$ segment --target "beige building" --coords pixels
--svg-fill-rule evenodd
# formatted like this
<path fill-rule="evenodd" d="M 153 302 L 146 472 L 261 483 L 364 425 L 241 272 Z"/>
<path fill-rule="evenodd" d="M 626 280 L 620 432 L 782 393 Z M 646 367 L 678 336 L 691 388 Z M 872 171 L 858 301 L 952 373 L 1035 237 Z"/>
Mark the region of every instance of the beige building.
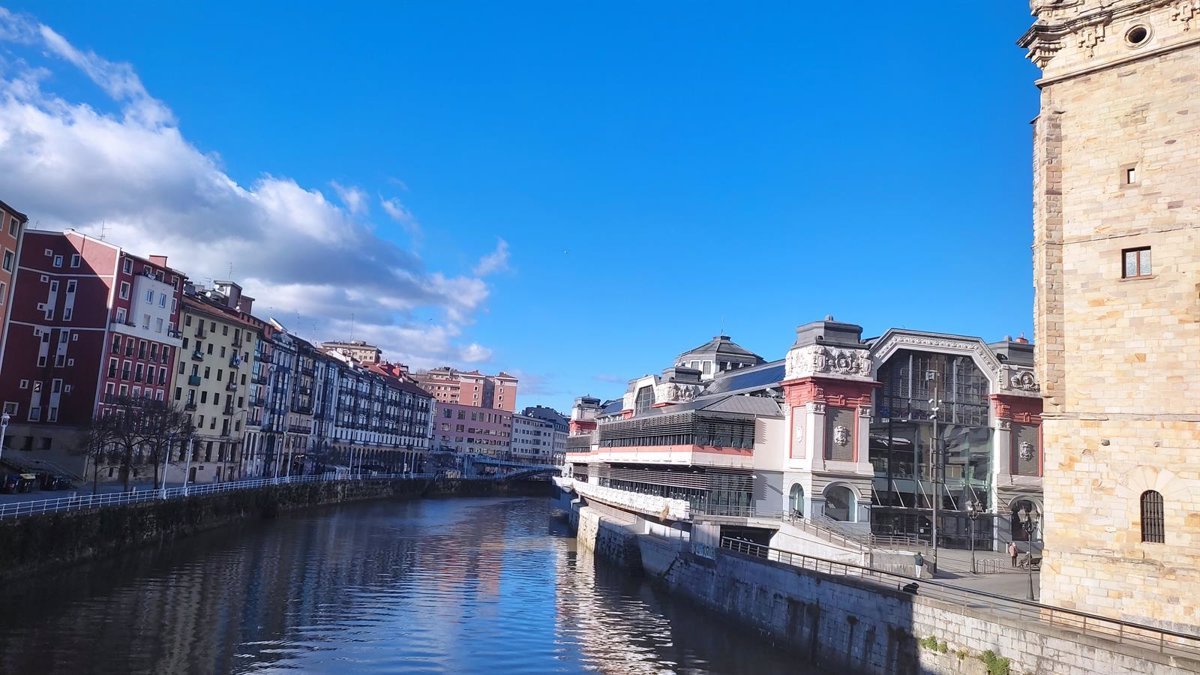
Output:
<path fill-rule="evenodd" d="M 191 458 L 172 456 L 173 464 L 168 476 L 169 481 L 182 480 L 185 470 L 191 482 L 211 482 L 239 479 L 247 474 L 241 445 L 250 405 L 248 395 L 257 330 L 252 324 L 240 318 L 229 297 L 216 290 L 193 289 L 189 286 L 183 302 L 180 330 L 183 338 L 182 348 L 177 350 L 175 386 L 172 400 L 189 414 L 197 430 Z"/>
<path fill-rule="evenodd" d="M 335 351 L 352 358 L 366 365 L 378 364 L 382 362 L 382 350 L 378 347 L 359 340 L 350 341 L 335 341 L 325 342 L 321 344 L 322 349 L 329 351 Z"/>
<path fill-rule="evenodd" d="M 417 373 L 412 376 L 415 382 L 436 398 L 440 402 L 515 412 L 518 382 L 517 378 L 502 371 L 495 375 L 484 375 L 477 370 L 467 371 L 460 371 L 450 367 L 443 367 Z"/>
<path fill-rule="evenodd" d="M 1040 113 L 1034 125 L 1034 226 L 1035 314 L 1039 377 L 1044 397 L 1045 508 L 1042 598 L 1045 603 L 1195 632 L 1200 623 L 1200 346 L 1200 2 L 1185 0 L 1033 0 L 1036 23 L 1019 42 L 1042 72 Z"/>

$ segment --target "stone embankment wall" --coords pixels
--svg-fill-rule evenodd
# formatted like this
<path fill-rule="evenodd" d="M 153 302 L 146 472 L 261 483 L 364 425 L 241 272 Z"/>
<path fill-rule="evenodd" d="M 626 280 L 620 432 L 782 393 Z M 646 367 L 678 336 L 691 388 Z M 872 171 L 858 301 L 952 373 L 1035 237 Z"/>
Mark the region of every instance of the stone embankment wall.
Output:
<path fill-rule="evenodd" d="M 274 517 L 281 512 L 316 506 L 377 499 L 406 499 L 427 496 L 545 496 L 549 488 L 546 482 L 439 481 L 386 479 L 382 480 L 338 481 L 291 484 L 85 511 L 55 513 L 0 521 L 0 579 L 9 579 L 115 554 L 149 544 L 160 544 L 243 520 Z"/>
<path fill-rule="evenodd" d="M 1163 673 L 1173 675 L 1200 672 L 1200 662 L 1174 658 L 1063 630 L 1032 619 L 1020 622 L 996 617 L 982 608 L 968 608 L 851 577 L 824 574 L 721 550 L 713 560 L 690 553 L 688 542 L 646 536 L 619 520 L 614 521 L 592 507 L 573 504 L 581 544 L 628 567 L 636 558 L 629 550 L 633 541 L 639 550 L 636 560 L 645 575 L 675 593 L 740 621 L 830 672 L 885 674 L 898 673 L 1046 673 L 1074 675 Z"/>

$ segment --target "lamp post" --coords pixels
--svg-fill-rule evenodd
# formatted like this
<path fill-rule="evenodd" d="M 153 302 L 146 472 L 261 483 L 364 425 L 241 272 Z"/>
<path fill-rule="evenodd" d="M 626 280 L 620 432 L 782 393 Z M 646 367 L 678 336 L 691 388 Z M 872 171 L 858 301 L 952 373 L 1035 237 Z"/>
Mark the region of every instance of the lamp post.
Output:
<path fill-rule="evenodd" d="M 1032 601 L 1035 600 L 1035 595 L 1033 575 L 1033 547 L 1034 539 L 1037 529 L 1037 522 L 1031 509 L 1022 524 L 1027 534 L 1027 540 L 1029 547 L 1027 562 L 1027 566 L 1029 582 L 1029 588 L 1028 599 Z"/>
<path fill-rule="evenodd" d="M 9 413 L 3 413 L 0 417 L 0 457 L 2 457 L 7 427 L 11 419 Z"/>
<path fill-rule="evenodd" d="M 163 459 L 162 478 L 160 492 L 161 499 L 166 499 L 166 495 L 167 471 L 169 456 L 174 439 L 174 432 L 168 434 L 167 441 L 163 454 Z"/>
<path fill-rule="evenodd" d="M 972 500 L 967 503 L 967 513 L 970 525 L 970 543 L 972 570 L 972 574 L 976 574 L 975 537 L 975 523 L 980 516 L 984 506 L 977 500 Z"/>
<path fill-rule="evenodd" d="M 188 484 L 190 477 L 190 465 L 192 456 L 196 451 L 196 444 L 199 440 L 197 438 L 193 438 L 191 451 L 186 454 L 185 473 L 183 484 L 183 496 L 188 496 Z"/>
<path fill-rule="evenodd" d="M 927 371 L 927 380 L 932 380 L 934 397 L 929 400 L 931 413 L 929 417 L 933 422 L 933 430 L 931 442 L 931 479 L 934 496 L 932 508 L 932 535 L 933 557 L 932 571 L 935 576 L 938 570 L 938 522 L 939 504 L 941 500 L 940 480 L 941 468 L 941 453 L 938 432 L 938 415 L 942 401 L 937 398 L 937 371 Z"/>

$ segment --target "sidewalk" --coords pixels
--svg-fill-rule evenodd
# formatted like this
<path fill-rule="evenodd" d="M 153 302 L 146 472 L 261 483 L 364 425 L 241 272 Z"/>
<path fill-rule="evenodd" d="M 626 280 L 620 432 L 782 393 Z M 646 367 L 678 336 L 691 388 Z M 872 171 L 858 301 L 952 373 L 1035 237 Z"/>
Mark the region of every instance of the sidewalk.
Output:
<path fill-rule="evenodd" d="M 976 570 L 995 568 L 997 572 L 985 574 L 971 574 L 971 552 L 955 549 L 938 549 L 938 573 L 934 578 L 938 581 L 966 589 L 981 591 L 1014 599 L 1025 600 L 1029 599 L 1029 572 L 1026 568 L 1012 567 L 1011 559 L 1007 554 L 990 551 L 975 551 Z M 1040 574 L 1035 570 L 1032 574 L 1035 600 L 1040 586 Z M 985 560 L 989 561 L 988 567 L 983 564 Z"/>

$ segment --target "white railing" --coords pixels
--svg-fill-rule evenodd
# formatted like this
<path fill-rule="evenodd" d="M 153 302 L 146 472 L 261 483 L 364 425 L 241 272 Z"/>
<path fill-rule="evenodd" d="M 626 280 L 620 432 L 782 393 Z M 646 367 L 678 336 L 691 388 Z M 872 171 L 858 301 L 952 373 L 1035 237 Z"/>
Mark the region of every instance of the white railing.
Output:
<path fill-rule="evenodd" d="M 631 492 L 607 487 L 592 485 L 588 483 L 576 481 L 573 485 L 574 492 L 582 496 L 615 506 L 623 507 L 643 513 L 676 520 L 688 520 L 691 515 L 690 504 L 683 500 Z"/>
<path fill-rule="evenodd" d="M 124 492 L 87 495 L 0 504 L 0 519 L 59 512 L 85 510 L 196 496 L 200 496 L 233 491 L 255 489 L 276 485 L 322 482 L 342 482 L 381 479 L 412 479 L 425 480 L 434 478 L 436 474 L 420 473 L 397 473 L 393 474 L 360 474 L 344 477 L 329 477 L 321 475 L 286 476 L 275 478 L 264 478 L 214 483 L 191 484 L 163 489 L 154 488 Z"/>

